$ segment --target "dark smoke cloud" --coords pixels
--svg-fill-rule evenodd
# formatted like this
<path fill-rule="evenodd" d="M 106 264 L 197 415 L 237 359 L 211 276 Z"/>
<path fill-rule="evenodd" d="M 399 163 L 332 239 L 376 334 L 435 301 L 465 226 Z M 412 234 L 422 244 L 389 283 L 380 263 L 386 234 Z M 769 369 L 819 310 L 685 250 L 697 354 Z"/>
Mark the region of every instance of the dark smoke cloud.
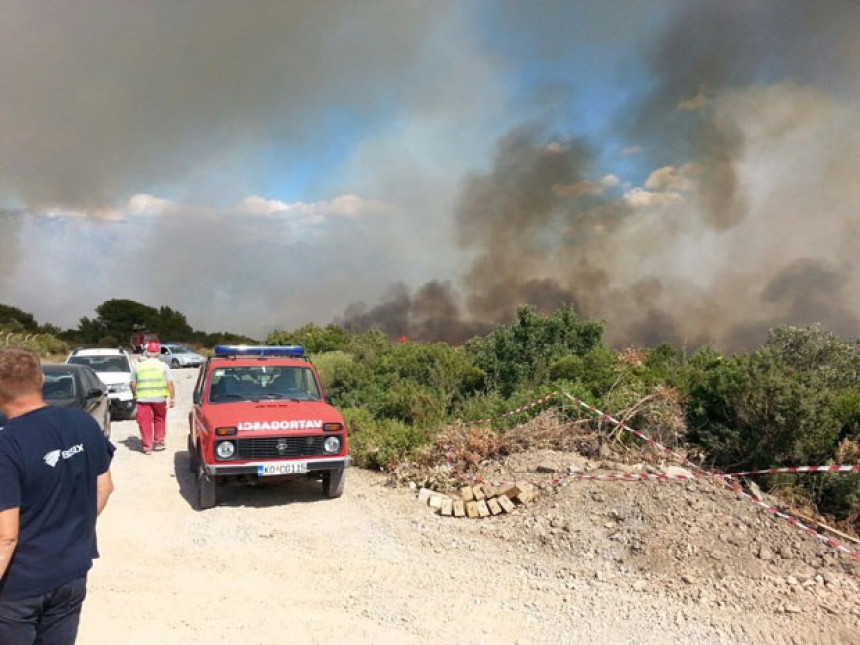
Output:
<path fill-rule="evenodd" d="M 850 337 L 856 337 L 860 328 L 860 316 L 844 305 L 856 300 L 849 291 L 851 286 L 848 272 L 829 265 L 824 261 L 804 258 L 796 260 L 771 279 L 762 292 L 762 297 L 765 302 L 773 303 L 781 309 L 777 320 L 791 320 L 801 325 L 809 325 L 818 321 L 831 331 Z"/>
<path fill-rule="evenodd" d="M 465 321 L 458 305 L 458 297 L 449 283 L 431 281 L 413 293 L 403 284 L 394 285 L 385 299 L 373 307 L 361 302 L 351 304 L 336 322 L 351 331 L 364 331 L 376 327 L 393 338 L 407 337 L 411 340 L 426 341 L 443 340 L 458 344 L 474 336 L 483 335 L 491 330 L 488 324 Z"/>
<path fill-rule="evenodd" d="M 743 139 L 735 123 L 716 118 L 708 104 L 712 98 L 727 89 L 787 80 L 839 87 L 856 81 L 857 61 L 845 55 L 845 43 L 858 35 L 856 26 L 860 20 L 860 4 L 847 0 L 833 0 L 811 3 L 801 0 L 729 0 L 718 2 L 698 1 L 684 3 L 666 33 L 650 50 L 647 59 L 656 84 L 649 96 L 632 110 L 634 117 L 628 131 L 640 141 L 648 142 L 652 157 L 658 165 L 674 163 L 685 155 L 705 165 L 704 180 L 700 188 L 707 223 L 718 230 L 734 226 L 747 214 L 747 199 L 738 180 L 736 163 L 743 153 Z M 677 119 L 679 110 L 686 112 L 684 119 Z"/>
<path fill-rule="evenodd" d="M 140 191 L 140 185 L 176 188 L 176 182 L 186 182 L 183 189 L 218 195 L 226 182 L 231 190 L 241 190 L 242 173 L 254 173 L 258 168 L 231 164 L 230 158 L 262 144 L 288 143 L 298 149 L 327 145 L 329 141 L 307 138 L 327 116 L 326 109 L 335 107 L 359 115 L 385 109 L 393 91 L 408 84 L 435 15 L 430 5 L 386 0 L 370 3 L 267 0 L 213 0 L 178 2 L 37 2 L 14 0 L 4 3 L 0 20 L 0 84 L 5 98 L 0 116 L 0 189 L 30 207 L 90 208 L 107 206 Z M 219 168 L 215 182 L 204 171 Z"/>
<path fill-rule="evenodd" d="M 510 319 L 518 303 L 534 304 L 544 311 L 552 311 L 564 303 L 576 303 L 576 294 L 551 277 L 540 277 L 535 274 L 558 249 L 558 241 L 546 234 L 555 227 L 562 229 L 576 226 L 576 214 L 561 207 L 568 202 L 594 204 L 594 198 L 567 197 L 557 187 L 582 182 L 592 163 L 592 152 L 582 141 L 550 142 L 537 126 L 526 126 L 509 133 L 499 143 L 494 168 L 487 174 L 474 173 L 465 179 L 455 215 L 457 238 L 461 247 L 477 254 L 465 279 L 467 298 L 447 283 L 432 280 L 412 293 L 405 285 L 399 284 L 376 306 L 370 307 L 365 303 L 354 303 L 347 308 L 340 322 L 351 329 L 362 330 L 375 326 L 392 336 L 404 335 L 419 340 L 444 340 L 457 343 L 490 330 L 493 323 Z"/>
<path fill-rule="evenodd" d="M 606 319 L 612 345 L 713 342 L 730 349 L 754 342 L 770 324 L 822 320 L 847 331 L 860 315 L 860 217 L 860 125 L 860 4 L 854 0 L 662 0 L 622 3 L 521 2 L 443 3 L 251 0 L 55 3 L 9 0 L 0 13 L 0 205 L 17 209 L 0 216 L 0 300 L 32 311 L 42 320 L 70 324 L 110 296 L 186 310 L 200 329 L 232 329 L 263 337 L 268 330 L 330 319 L 351 300 L 371 301 L 392 275 L 403 282 L 376 304 L 353 304 L 340 320 L 359 329 L 378 325 L 393 336 L 460 341 L 513 318 L 516 307 L 529 302 L 546 312 L 570 302 L 585 316 Z M 591 100 L 563 70 L 591 55 L 596 77 L 619 78 L 602 60 L 635 45 L 631 94 L 607 140 L 581 137 L 566 111 Z M 243 200 L 276 182 L 271 167 L 292 178 L 291 160 L 339 144 L 351 147 L 340 168 L 294 194 L 258 198 L 323 200 L 250 215 Z M 368 125 L 355 143 L 336 140 L 341 117 Z M 375 205 L 360 213 L 344 213 L 338 194 Z M 546 71 L 553 68 L 529 98 L 518 83 Z M 614 169 L 612 149 L 641 150 Z M 158 255 L 159 268 L 144 276 L 139 267 Z M 499 139 L 488 169 L 486 142 Z M 486 35 L 505 40 L 495 51 Z"/>
<path fill-rule="evenodd" d="M 500 139 L 493 168 L 465 178 L 456 209 L 456 238 L 472 259 L 456 290 L 448 290 L 441 305 L 470 325 L 488 326 L 511 320 L 517 305 L 532 304 L 547 312 L 567 301 L 584 315 L 608 321 L 608 341 L 615 346 L 670 342 L 690 348 L 710 342 L 725 350 L 743 349 L 762 342 L 770 325 L 821 322 L 842 334 L 856 337 L 860 315 L 860 278 L 855 267 L 860 245 L 856 206 L 860 199 L 856 178 L 860 172 L 860 131 L 853 115 L 860 106 L 856 78 L 860 68 L 860 3 L 842 2 L 729 1 L 679 3 L 666 31 L 643 52 L 653 79 L 653 90 L 619 116 L 619 130 L 641 147 L 654 173 L 641 189 L 598 181 L 595 158 L 600 143 L 550 137 L 551 124 L 531 124 Z M 413 306 L 409 289 L 399 287 L 399 319 L 409 321 Z M 374 308 L 364 308 L 361 328 L 374 324 Z"/>
<path fill-rule="evenodd" d="M 564 203 L 589 204 L 593 199 L 560 196 L 554 188 L 583 181 L 592 165 L 592 152 L 582 141 L 571 141 L 560 144 L 547 142 L 545 136 L 533 127 L 513 132 L 500 142 L 494 167 L 489 174 L 470 176 L 464 184 L 456 213 L 460 246 L 478 253 L 463 280 L 468 293 L 467 306 L 472 315 L 479 320 L 503 320 L 512 316 L 511 303 L 524 302 L 553 306 L 574 299 L 569 290 L 560 286 L 554 278 L 540 275 L 540 271 L 550 265 L 549 258 L 559 251 L 557 232 L 571 226 L 576 227 L 578 211 L 565 210 Z"/>
<path fill-rule="evenodd" d="M 487 126 L 487 114 L 504 103 L 494 67 L 473 38 L 468 13 L 459 3 L 406 3 L 396 0 L 306 2 L 302 0 L 210 0 L 54 3 L 8 0 L 0 12 L 0 82 L 4 99 L 0 115 L 0 206 L 21 207 L 21 225 L 0 231 L 0 302 L 19 306 L 45 321 L 70 327 L 108 297 L 128 298 L 182 310 L 197 329 L 231 329 L 262 339 L 269 331 L 329 320 L 353 298 L 376 296 L 392 274 L 417 284 L 450 264 L 451 244 L 438 219 L 448 216 L 453 184 L 479 155 L 460 153 L 461 146 L 480 151 L 502 126 Z M 292 202 L 267 213 L 248 214 L 246 197 L 259 206 L 279 200 Z M 437 249 L 432 259 L 412 260 L 429 245 Z M 151 272 L 139 269 L 160 258 Z"/>

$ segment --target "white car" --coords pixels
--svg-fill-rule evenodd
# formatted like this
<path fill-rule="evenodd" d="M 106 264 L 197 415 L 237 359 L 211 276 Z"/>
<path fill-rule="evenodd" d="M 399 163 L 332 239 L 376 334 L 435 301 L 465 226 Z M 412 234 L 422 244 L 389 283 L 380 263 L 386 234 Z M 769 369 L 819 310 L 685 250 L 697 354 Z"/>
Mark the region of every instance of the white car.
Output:
<path fill-rule="evenodd" d="M 102 382 L 107 386 L 112 418 L 119 419 L 133 419 L 136 412 L 135 400 L 130 385 L 132 378 L 132 363 L 127 353 L 120 349 L 94 348 L 75 349 L 67 358 L 65 362 L 69 364 L 80 364 L 87 365 L 95 371 Z"/>
<path fill-rule="evenodd" d="M 194 352 L 186 345 L 175 343 L 162 343 L 161 350 L 160 360 L 166 363 L 172 368 L 191 367 L 196 368 L 202 365 L 206 361 L 205 357 Z"/>

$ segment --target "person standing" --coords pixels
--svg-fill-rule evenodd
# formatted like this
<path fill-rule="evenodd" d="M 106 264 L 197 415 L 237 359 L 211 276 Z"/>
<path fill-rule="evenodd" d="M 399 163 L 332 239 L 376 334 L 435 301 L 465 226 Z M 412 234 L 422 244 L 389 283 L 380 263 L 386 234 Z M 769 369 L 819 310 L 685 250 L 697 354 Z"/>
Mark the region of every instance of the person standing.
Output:
<path fill-rule="evenodd" d="M 153 450 L 160 451 L 165 449 L 167 406 L 173 407 L 175 400 L 175 387 L 172 374 L 167 364 L 159 360 L 160 352 L 160 344 L 151 340 L 146 347 L 145 358 L 138 362 L 133 371 L 130 385 L 136 399 L 136 418 L 140 431 L 143 453 L 149 455 Z"/>
<path fill-rule="evenodd" d="M 43 376 L 38 355 L 28 350 L 3 347 L 0 351 L 0 407 L 9 419 L 0 433 L 0 642 L 4 645 L 72 645 L 76 639 L 82 605 L 86 595 L 86 577 L 97 555 L 96 519 L 104 508 L 113 489 L 110 467 L 114 449 L 92 417 L 80 409 L 47 407 L 42 398 Z"/>

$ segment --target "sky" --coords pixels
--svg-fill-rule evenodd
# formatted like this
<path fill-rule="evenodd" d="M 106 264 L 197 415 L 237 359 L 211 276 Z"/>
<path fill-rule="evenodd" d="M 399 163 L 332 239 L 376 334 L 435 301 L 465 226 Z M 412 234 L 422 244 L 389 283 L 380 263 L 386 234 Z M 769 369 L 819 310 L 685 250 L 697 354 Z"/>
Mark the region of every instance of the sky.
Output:
<path fill-rule="evenodd" d="M 357 330 L 377 326 L 394 336 L 459 342 L 510 320 L 524 303 L 546 312 L 570 302 L 581 315 L 606 321 L 606 338 L 613 346 L 712 343 L 728 351 L 761 344 L 772 326 L 820 324 L 842 336 L 858 336 L 860 288 L 860 4 L 852 0 L 651 0 L 300 1 L 274 0 L 98 1 L 6 0 L 0 10 L 0 302 L 32 313 L 39 322 L 73 328 L 107 299 L 123 298 L 179 310 L 196 330 L 240 332 L 262 340 L 272 331 L 334 322 Z"/>

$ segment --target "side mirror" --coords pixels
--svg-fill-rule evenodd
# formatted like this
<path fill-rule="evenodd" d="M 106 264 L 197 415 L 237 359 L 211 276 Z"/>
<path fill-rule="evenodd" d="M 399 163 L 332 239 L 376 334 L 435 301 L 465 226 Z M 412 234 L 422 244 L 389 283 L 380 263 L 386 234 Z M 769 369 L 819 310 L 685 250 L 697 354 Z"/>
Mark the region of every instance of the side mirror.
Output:
<path fill-rule="evenodd" d="M 93 388 L 87 392 L 86 398 L 88 399 L 93 398 L 97 398 L 101 397 L 104 393 L 104 391 L 98 388 Z"/>
<path fill-rule="evenodd" d="M 192 399 L 194 404 L 200 404 L 201 400 L 201 396 L 199 392 L 195 392 L 193 395 Z"/>

